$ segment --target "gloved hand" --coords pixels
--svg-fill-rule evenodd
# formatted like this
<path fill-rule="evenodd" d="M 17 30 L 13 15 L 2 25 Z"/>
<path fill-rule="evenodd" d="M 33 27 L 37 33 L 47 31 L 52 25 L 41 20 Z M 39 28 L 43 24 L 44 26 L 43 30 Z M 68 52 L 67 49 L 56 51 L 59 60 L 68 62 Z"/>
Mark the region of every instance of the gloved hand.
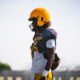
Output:
<path fill-rule="evenodd" d="M 59 65 L 60 63 L 60 59 L 58 55 L 56 54 L 55 53 L 55 58 L 51 68 L 51 70 L 55 70 Z"/>
<path fill-rule="evenodd" d="M 40 80 L 45 80 L 45 76 L 42 76 Z"/>

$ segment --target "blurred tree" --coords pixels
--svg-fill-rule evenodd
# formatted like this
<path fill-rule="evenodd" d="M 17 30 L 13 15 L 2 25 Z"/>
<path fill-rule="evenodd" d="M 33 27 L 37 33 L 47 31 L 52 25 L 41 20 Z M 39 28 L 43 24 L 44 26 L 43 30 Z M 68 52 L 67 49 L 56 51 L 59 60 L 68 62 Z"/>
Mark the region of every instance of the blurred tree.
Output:
<path fill-rule="evenodd" d="M 7 64 L 0 62 L 0 71 L 3 70 L 11 70 L 11 67 Z"/>

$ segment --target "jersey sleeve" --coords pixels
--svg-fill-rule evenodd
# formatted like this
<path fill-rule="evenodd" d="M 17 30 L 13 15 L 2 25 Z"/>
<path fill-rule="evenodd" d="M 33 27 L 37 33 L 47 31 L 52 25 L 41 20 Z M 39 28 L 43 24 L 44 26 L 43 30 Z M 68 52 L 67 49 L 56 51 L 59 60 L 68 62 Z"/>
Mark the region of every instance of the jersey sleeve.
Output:
<path fill-rule="evenodd" d="M 53 29 L 49 29 L 46 33 L 47 36 L 45 38 L 46 42 L 46 46 L 47 48 L 51 48 L 56 46 L 56 44 L 57 32 Z"/>
<path fill-rule="evenodd" d="M 53 39 L 49 39 L 46 43 L 46 47 L 49 48 L 55 47 L 55 40 Z"/>
<path fill-rule="evenodd" d="M 53 29 L 51 29 L 50 32 L 52 38 L 55 39 L 57 38 L 57 32 Z"/>

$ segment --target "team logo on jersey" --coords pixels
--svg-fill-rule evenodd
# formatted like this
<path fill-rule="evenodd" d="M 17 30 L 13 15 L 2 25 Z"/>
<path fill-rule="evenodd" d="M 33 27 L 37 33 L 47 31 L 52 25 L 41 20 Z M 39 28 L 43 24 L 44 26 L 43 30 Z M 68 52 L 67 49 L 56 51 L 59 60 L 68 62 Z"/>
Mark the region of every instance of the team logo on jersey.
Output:
<path fill-rule="evenodd" d="M 41 37 L 37 37 L 33 40 L 35 41 L 36 40 L 41 40 L 43 38 Z"/>

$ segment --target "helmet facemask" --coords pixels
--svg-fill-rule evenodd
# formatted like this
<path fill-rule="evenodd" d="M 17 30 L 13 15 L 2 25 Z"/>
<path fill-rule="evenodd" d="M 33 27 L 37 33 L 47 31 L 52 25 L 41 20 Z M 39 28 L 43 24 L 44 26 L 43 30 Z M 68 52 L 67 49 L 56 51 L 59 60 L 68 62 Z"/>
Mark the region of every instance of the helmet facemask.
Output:
<path fill-rule="evenodd" d="M 38 27 L 37 22 L 38 18 L 34 18 L 32 19 L 28 19 L 33 22 L 29 25 L 29 26 L 32 32 L 33 31 L 39 30 L 39 25 Z"/>

